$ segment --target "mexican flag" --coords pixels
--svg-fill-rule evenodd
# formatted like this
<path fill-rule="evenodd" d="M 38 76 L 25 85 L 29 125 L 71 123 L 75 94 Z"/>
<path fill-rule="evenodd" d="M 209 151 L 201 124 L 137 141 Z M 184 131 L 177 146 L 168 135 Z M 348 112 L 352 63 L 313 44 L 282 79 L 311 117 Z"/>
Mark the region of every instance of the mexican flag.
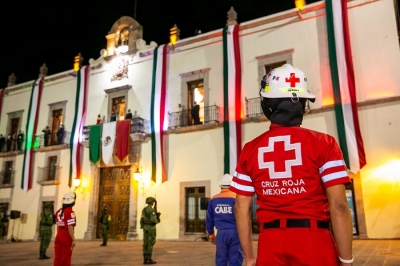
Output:
<path fill-rule="evenodd" d="M 223 124 L 224 140 L 224 173 L 232 174 L 234 173 L 237 162 L 242 146 L 241 119 L 242 113 L 241 90 L 241 66 L 239 40 L 239 25 L 232 25 L 224 28 L 223 33 L 223 57 L 224 103 L 224 120 Z"/>
<path fill-rule="evenodd" d="M 81 171 L 83 159 L 83 147 L 81 143 L 82 139 L 83 127 L 85 122 L 87 106 L 88 88 L 87 84 L 88 80 L 89 66 L 84 66 L 78 71 L 77 76 L 77 86 L 75 102 L 75 111 L 71 134 L 70 143 L 70 157 L 69 180 L 69 186 L 72 187 L 72 179 L 76 177 L 81 179 Z"/>
<path fill-rule="evenodd" d="M 94 125 L 90 127 L 89 136 L 89 160 L 95 167 L 97 164 L 100 160 L 101 156 L 100 157 L 101 147 L 101 140 L 102 124 L 97 124 L 99 125 Z"/>
<path fill-rule="evenodd" d="M 120 164 L 124 164 L 129 155 L 130 141 L 130 139 L 131 119 L 127 119 L 125 120 L 117 121 L 116 130 L 115 154 L 116 157 Z"/>
<path fill-rule="evenodd" d="M 33 160 L 34 156 L 33 151 L 33 145 L 35 140 L 35 136 L 37 128 L 37 124 L 39 119 L 39 114 L 41 99 L 43 88 L 43 78 L 39 78 L 33 83 L 32 88 L 30 100 L 29 107 L 27 115 L 26 135 L 23 164 L 22 171 L 22 178 L 21 187 L 25 192 L 32 188 L 33 172 Z"/>
<path fill-rule="evenodd" d="M 359 124 L 356 95 L 353 65 L 348 21 L 347 0 L 326 0 L 326 11 L 328 38 L 329 54 L 331 72 L 331 76 L 334 94 L 334 106 L 340 146 L 347 166 L 350 171 L 357 173 L 366 163 L 363 141 L 361 135 Z"/>
<path fill-rule="evenodd" d="M 164 183 L 167 179 L 165 171 L 164 142 L 163 137 L 165 116 L 166 114 L 165 106 L 166 100 L 166 81 L 167 57 L 166 59 L 168 44 L 162 45 L 154 49 L 153 64 L 152 86 L 151 101 L 151 109 L 150 111 L 151 115 L 150 119 L 151 135 L 152 161 L 152 173 L 151 177 L 152 181 L 156 182 L 159 180 Z"/>

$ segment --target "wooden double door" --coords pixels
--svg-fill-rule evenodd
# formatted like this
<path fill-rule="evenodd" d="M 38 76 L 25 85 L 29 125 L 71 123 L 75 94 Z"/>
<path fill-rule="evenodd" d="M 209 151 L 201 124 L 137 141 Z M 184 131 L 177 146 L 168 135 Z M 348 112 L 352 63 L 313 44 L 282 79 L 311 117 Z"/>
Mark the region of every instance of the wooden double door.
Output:
<path fill-rule="evenodd" d="M 111 225 L 109 229 L 109 239 L 125 240 L 128 231 L 129 223 L 129 205 L 131 177 L 131 166 L 124 167 L 102 168 L 100 170 L 100 179 L 99 200 L 98 217 L 101 217 L 104 208 L 108 208 L 108 212 L 111 216 Z M 97 237 L 101 239 L 101 225 L 98 218 L 97 220 L 98 224 L 97 229 Z"/>

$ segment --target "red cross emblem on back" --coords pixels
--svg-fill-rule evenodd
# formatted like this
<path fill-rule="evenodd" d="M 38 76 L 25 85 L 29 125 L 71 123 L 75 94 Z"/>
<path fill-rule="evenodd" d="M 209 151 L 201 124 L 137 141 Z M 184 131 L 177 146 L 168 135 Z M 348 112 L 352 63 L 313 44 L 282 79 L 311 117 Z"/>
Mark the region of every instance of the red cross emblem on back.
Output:
<path fill-rule="evenodd" d="M 285 77 L 287 78 L 285 78 L 285 82 L 290 82 L 290 87 L 296 87 L 295 83 L 299 83 L 300 82 L 300 78 L 296 77 L 295 78 L 295 73 L 290 73 L 290 78 Z"/>
<path fill-rule="evenodd" d="M 270 137 L 268 141 L 268 146 L 260 147 L 258 149 L 258 163 L 259 169 L 268 169 L 270 179 L 287 178 L 292 178 L 292 167 L 302 165 L 301 143 L 291 143 L 291 135 L 287 135 L 283 136 Z M 293 155 L 288 156 L 287 152 L 293 154 L 292 151 L 294 152 L 294 158 L 292 157 Z M 281 143 L 281 146 L 276 144 Z"/>

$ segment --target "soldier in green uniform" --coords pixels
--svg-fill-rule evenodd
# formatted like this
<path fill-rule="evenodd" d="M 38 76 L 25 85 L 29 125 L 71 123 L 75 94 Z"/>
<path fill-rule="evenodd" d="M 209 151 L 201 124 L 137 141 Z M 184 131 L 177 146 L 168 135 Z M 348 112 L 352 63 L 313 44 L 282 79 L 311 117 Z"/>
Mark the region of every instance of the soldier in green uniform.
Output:
<path fill-rule="evenodd" d="M 55 222 L 52 209 L 54 203 L 50 202 L 45 202 L 43 205 L 44 209 L 40 217 L 40 255 L 39 259 L 41 260 L 43 259 L 47 259 L 51 258 L 46 255 L 46 253 L 47 249 L 50 243 L 52 236 L 52 227 L 55 223 Z"/>
<path fill-rule="evenodd" d="M 146 202 L 147 206 L 143 209 L 140 221 L 140 226 L 143 230 L 143 250 L 144 264 L 155 264 L 156 262 L 152 260 L 152 255 L 153 247 L 156 241 L 156 224 L 160 222 L 160 213 L 158 213 L 156 208 L 157 204 L 156 200 L 152 197 L 147 197 Z M 155 203 L 154 209 L 153 207 L 153 203 Z"/>
<path fill-rule="evenodd" d="M 6 213 L 5 213 L 3 205 L 0 205 L 0 239 L 2 238 L 4 231 L 6 227 L 6 223 L 7 225 L 8 219 Z"/>
<path fill-rule="evenodd" d="M 111 224 L 111 217 L 108 213 L 108 209 L 104 207 L 103 212 L 103 213 L 99 220 L 101 224 L 101 232 L 103 239 L 103 243 L 99 246 L 107 246 L 108 236 L 108 231 Z"/>

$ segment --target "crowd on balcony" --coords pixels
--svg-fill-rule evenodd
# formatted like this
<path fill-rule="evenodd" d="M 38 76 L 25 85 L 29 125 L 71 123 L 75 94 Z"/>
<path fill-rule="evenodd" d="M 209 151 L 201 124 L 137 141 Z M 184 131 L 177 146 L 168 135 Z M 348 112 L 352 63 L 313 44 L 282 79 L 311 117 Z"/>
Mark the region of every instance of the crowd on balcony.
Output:
<path fill-rule="evenodd" d="M 13 134 L 9 133 L 6 138 L 3 134 L 0 134 L 0 152 L 1 152 L 22 151 L 25 137 L 24 138 L 24 133 L 20 130 L 17 134 L 16 132 Z"/>

